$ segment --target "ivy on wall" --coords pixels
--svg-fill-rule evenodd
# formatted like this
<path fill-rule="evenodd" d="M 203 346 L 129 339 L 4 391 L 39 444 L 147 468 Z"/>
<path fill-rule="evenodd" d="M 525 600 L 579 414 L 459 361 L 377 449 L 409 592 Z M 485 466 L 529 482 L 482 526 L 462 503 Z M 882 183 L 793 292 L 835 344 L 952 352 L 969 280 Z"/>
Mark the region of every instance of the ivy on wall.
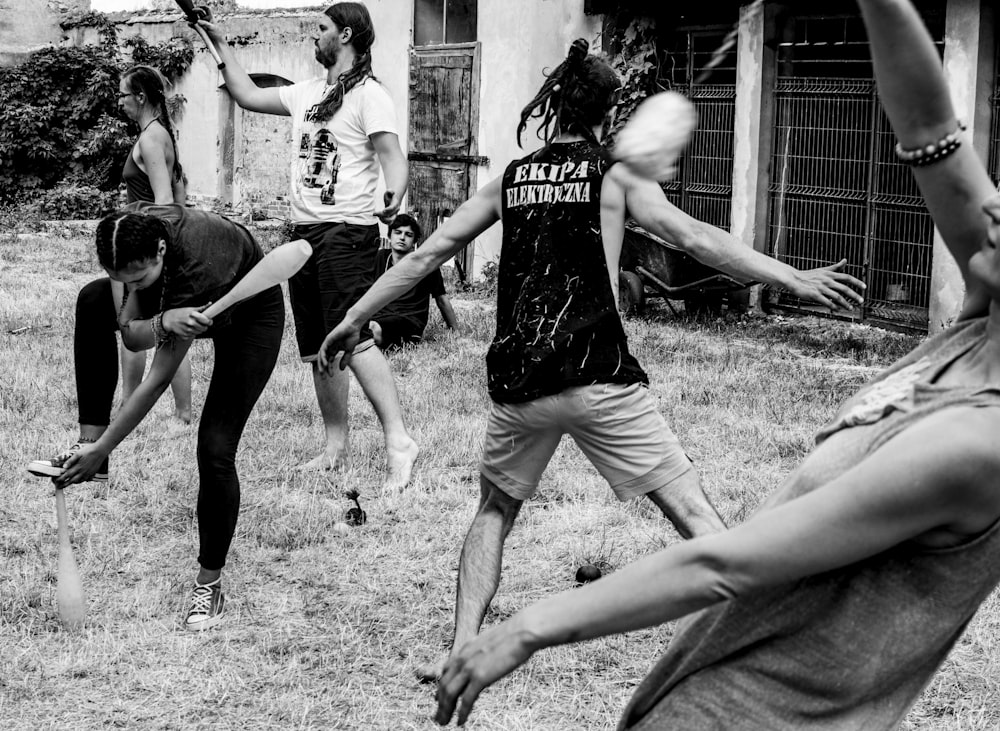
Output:
<path fill-rule="evenodd" d="M 661 64 L 656 19 L 638 14 L 631 10 L 625 9 L 609 14 L 605 21 L 605 34 L 610 42 L 611 53 L 610 58 L 612 66 L 622 81 L 622 90 L 614 124 L 611 129 L 612 135 L 624 124 L 640 102 L 650 95 L 668 88 L 661 83 Z"/>
<path fill-rule="evenodd" d="M 176 39 L 153 45 L 137 35 L 119 43 L 117 30 L 107 17 L 99 13 L 88 13 L 74 20 L 71 25 L 94 27 L 98 32 L 98 43 L 79 47 L 62 46 L 39 49 L 18 65 L 0 69 L 0 203 L 15 203 L 31 198 L 46 197 L 45 192 L 62 187 L 73 190 L 74 199 L 91 200 L 94 195 L 81 195 L 79 190 L 110 191 L 117 189 L 121 166 L 138 130 L 118 111 L 117 96 L 121 72 L 138 62 L 158 67 L 170 82 L 175 82 L 190 68 L 194 52 L 188 40 Z"/>

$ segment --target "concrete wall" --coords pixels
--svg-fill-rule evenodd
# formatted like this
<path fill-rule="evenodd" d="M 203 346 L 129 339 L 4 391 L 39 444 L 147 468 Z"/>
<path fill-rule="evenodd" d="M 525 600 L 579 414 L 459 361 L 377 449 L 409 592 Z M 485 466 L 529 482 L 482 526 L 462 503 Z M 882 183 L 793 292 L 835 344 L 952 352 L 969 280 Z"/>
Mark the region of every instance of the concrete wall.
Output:
<path fill-rule="evenodd" d="M 271 187 L 276 196 L 286 194 L 290 150 L 285 143 L 289 121 L 279 118 L 260 120 L 258 115 L 237 110 L 230 123 L 226 95 L 218 89 L 224 81 L 202 44 L 168 6 L 162 13 L 138 14 L 126 20 L 121 36 L 139 33 L 151 40 L 163 40 L 173 35 L 189 35 L 198 51 L 192 69 L 175 90 L 187 98 L 186 112 L 179 126 L 181 159 L 189 178 L 189 192 L 195 196 L 231 198 L 237 206 L 251 198 L 266 198 Z M 481 0 L 478 13 L 478 36 L 482 49 L 478 139 L 479 153 L 491 161 L 478 172 L 479 187 L 500 174 L 508 162 L 539 146 L 533 128 L 526 131 L 524 151 L 516 145 L 515 133 L 520 111 L 544 81 L 543 70 L 554 68 L 564 57 L 573 39 L 584 36 L 598 49 L 601 17 L 584 15 L 584 0 Z M 301 9 L 312 2 L 295 0 L 296 10 L 245 11 L 219 16 L 241 65 L 251 74 L 268 74 L 297 82 L 323 73 L 313 58 L 311 37 L 316 13 Z M 401 145 L 406 151 L 409 50 L 412 39 L 412 0 L 365 0 L 378 32 L 373 52 L 374 71 L 396 101 Z M 232 164 L 236 168 L 231 191 L 219 187 L 224 180 L 221 140 L 229 123 L 233 137 L 253 138 L 252 148 L 235 143 Z M 501 234 L 497 226 L 476 241 L 475 271 L 499 256 Z M 164 9 L 160 0 L 92 0 L 95 11 Z M 274 8 L 294 2 L 245 0 L 238 5 Z M 269 175 L 254 174 L 249 163 L 250 155 L 256 167 L 267 166 Z M 318 12 L 329 3 L 315 3 Z M 513 18 L 531 21 L 511 24 Z"/>
<path fill-rule="evenodd" d="M 52 3 L 35 0 L 0 0 L 0 65 L 13 65 L 18 63 L 31 51 L 44 46 L 59 43 L 63 35 L 58 25 L 60 8 Z M 66 8 L 74 8 L 86 4 L 74 0 L 67 3 Z"/>
<path fill-rule="evenodd" d="M 774 82 L 774 50 L 768 47 L 766 39 L 773 36 L 774 24 L 773 9 L 768 8 L 765 13 L 751 11 L 750 6 L 744 6 L 740 12 L 737 60 L 737 94 L 735 103 L 734 156 L 730 233 L 746 245 L 766 253 L 768 244 L 766 223 L 769 198 L 769 161 L 771 152 L 773 109 L 771 90 Z M 761 286 L 751 287 L 744 303 L 756 310 L 760 304 Z M 743 297 L 738 294 L 734 299 Z"/>
<path fill-rule="evenodd" d="M 508 162 L 526 154 L 540 145 L 531 126 L 522 137 L 524 149 L 518 148 L 515 135 L 521 109 L 533 98 L 544 81 L 543 69 L 551 70 L 564 59 L 572 41 L 581 37 L 588 39 L 594 50 L 599 49 L 599 35 L 602 21 L 601 16 L 586 16 L 583 11 L 584 0 L 479 0 L 477 36 L 482 44 L 479 140 L 479 154 L 490 158 L 490 165 L 481 167 L 478 178 L 480 188 L 502 173 Z M 496 260 L 500 251 L 500 228 L 494 227 L 476 241 L 474 270 L 479 271 L 486 262 Z"/>
<path fill-rule="evenodd" d="M 291 148 L 287 143 L 291 120 L 234 109 L 223 87 L 224 79 L 201 41 L 175 13 L 143 13 L 121 19 L 120 37 L 138 34 L 153 42 L 166 40 L 173 36 L 188 36 L 197 52 L 191 69 L 173 91 L 186 97 L 185 113 L 178 126 L 180 154 L 189 182 L 189 192 L 194 199 L 232 196 L 232 202 L 238 207 L 247 202 L 244 197 L 263 198 L 287 194 Z M 224 27 L 238 60 L 248 73 L 274 76 L 294 82 L 321 75 L 324 69 L 314 60 L 312 39 L 318 15 L 308 10 L 258 12 L 248 11 L 219 16 L 216 21 Z M 401 17 L 395 0 L 367 0 L 378 33 L 373 52 L 373 69 L 397 103 L 397 121 L 404 150 L 406 142 L 407 49 L 411 35 L 409 16 Z M 231 163 L 235 168 L 232 191 L 221 190 L 225 147 L 220 144 L 230 123 L 237 138 L 245 130 L 256 141 L 266 141 L 248 150 L 244 139 L 235 140 Z M 258 173 L 265 166 L 269 169 L 266 176 Z"/>

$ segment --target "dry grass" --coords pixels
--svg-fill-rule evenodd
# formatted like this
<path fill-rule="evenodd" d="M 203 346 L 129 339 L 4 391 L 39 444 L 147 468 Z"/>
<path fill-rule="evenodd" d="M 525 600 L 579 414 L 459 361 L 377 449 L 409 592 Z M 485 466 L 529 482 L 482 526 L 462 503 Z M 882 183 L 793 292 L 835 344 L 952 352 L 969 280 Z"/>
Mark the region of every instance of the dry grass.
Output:
<path fill-rule="evenodd" d="M 467 333 L 455 336 L 433 321 L 428 344 L 394 355 L 393 363 L 410 427 L 423 448 L 414 483 L 403 496 L 377 494 L 383 454 L 377 423 L 355 384 L 352 391 L 354 467 L 334 483 L 292 471 L 319 447 L 320 426 L 308 373 L 297 361 L 291 339 L 244 436 L 239 461 L 243 484 L 243 510 L 225 578 L 232 613 L 220 629 L 195 637 L 178 630 L 181 613 L 196 566 L 194 430 L 167 431 L 168 398 L 113 455 L 111 484 L 75 487 L 68 496 L 73 540 L 91 605 L 87 629 L 78 635 L 59 629 L 55 604 L 56 539 L 50 486 L 24 472 L 24 463 L 75 439 L 75 402 L 70 343 L 74 294 L 96 271 L 86 237 L 0 234 L 0 322 L 5 364 L 0 374 L 0 465 L 10 477 L 0 512 L 0 728 L 273 728 L 432 729 L 433 690 L 414 681 L 412 669 L 440 654 L 449 640 L 457 554 L 478 498 L 476 468 L 487 407 L 482 357 L 492 330 L 492 308 L 483 299 L 454 297 Z M 728 520 L 741 520 L 807 451 L 813 433 L 840 400 L 882 365 L 913 345 L 913 338 L 814 320 L 680 321 L 657 314 L 629 323 L 632 347 L 654 380 L 652 391 L 702 473 L 708 490 Z M 678 538 L 654 510 L 641 501 L 620 505 L 573 445 L 563 444 L 508 542 L 503 582 L 487 622 L 495 622 L 535 599 L 571 586 L 579 563 L 600 561 L 613 569 Z M 478 729 L 592 729 L 612 727 L 628 695 L 670 638 L 669 627 L 547 651 L 484 695 L 469 726 Z M 992 597 L 910 716 L 907 729 L 982 729 L 998 727 L 999 609 Z M 331 528 L 349 505 L 340 491 L 358 488 L 371 522 L 342 539 Z M 201 342 L 194 348 L 195 404 L 203 403 L 212 349 Z"/>

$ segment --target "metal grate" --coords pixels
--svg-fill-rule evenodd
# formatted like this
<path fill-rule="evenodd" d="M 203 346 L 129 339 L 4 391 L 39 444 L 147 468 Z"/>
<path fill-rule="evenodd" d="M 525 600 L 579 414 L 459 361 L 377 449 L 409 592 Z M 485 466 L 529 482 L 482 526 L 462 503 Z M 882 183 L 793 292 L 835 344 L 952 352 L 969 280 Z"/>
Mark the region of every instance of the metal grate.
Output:
<path fill-rule="evenodd" d="M 856 16 L 790 18 L 778 50 L 778 76 L 775 86 L 775 127 L 772 147 L 769 232 L 770 253 L 799 269 L 829 265 L 847 258 L 847 271 L 867 283 L 866 300 L 860 319 L 903 329 L 927 330 L 933 225 L 909 169 L 895 160 L 893 136 L 877 96 L 863 27 Z M 779 292 L 775 303 L 793 309 L 811 309 L 808 304 Z M 932 15 L 928 24 L 939 40 L 944 30 Z"/>
<path fill-rule="evenodd" d="M 991 96 L 991 127 L 988 169 L 989 174 L 995 186 L 1000 190 L 1000 43 L 998 43 L 995 58 L 996 75 L 994 85 L 994 90 Z"/>
<path fill-rule="evenodd" d="M 776 84 L 776 125 L 773 149 L 769 232 L 773 256 L 800 269 L 828 265 L 847 258 L 847 271 L 868 284 L 862 319 L 912 329 L 927 329 L 933 225 L 907 167 L 896 162 L 892 149 L 895 142 L 871 81 L 783 78 Z M 787 295 L 779 295 L 778 303 L 801 310 L 804 304 Z"/>
<path fill-rule="evenodd" d="M 734 145 L 736 53 L 735 47 L 719 65 L 712 70 L 711 84 L 695 85 L 693 81 L 708 62 L 729 31 L 729 26 L 678 30 L 673 36 L 672 47 L 666 54 L 667 63 L 660 79 L 664 85 L 686 94 L 696 107 L 699 117 L 698 126 L 679 165 L 677 177 L 663 186 L 668 199 L 691 216 L 728 231 L 731 225 L 731 207 Z"/>

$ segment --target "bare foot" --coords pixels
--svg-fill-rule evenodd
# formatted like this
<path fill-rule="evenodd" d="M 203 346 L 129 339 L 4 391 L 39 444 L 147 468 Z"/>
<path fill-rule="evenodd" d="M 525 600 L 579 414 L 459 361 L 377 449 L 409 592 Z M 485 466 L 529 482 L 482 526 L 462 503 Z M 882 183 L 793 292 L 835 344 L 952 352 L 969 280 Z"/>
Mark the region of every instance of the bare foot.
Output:
<path fill-rule="evenodd" d="M 402 491 L 409 483 L 411 474 L 414 463 L 419 453 L 419 448 L 415 441 L 411 440 L 405 449 L 387 449 L 387 465 L 386 478 L 383 484 L 383 489 L 387 491 Z"/>
<path fill-rule="evenodd" d="M 186 425 L 190 425 L 192 420 L 192 415 L 190 409 L 183 409 L 177 408 L 173 418 L 181 422 Z"/>
<path fill-rule="evenodd" d="M 166 433 L 169 435 L 178 435 L 186 431 L 190 426 L 190 417 L 187 421 L 180 419 L 175 415 L 168 418 L 166 426 Z"/>
<path fill-rule="evenodd" d="M 346 452 L 338 450 L 333 452 L 325 451 L 321 454 L 296 468 L 299 471 L 333 471 L 347 469 L 349 462 L 348 456 Z"/>
<path fill-rule="evenodd" d="M 415 669 L 415 674 L 418 680 L 422 683 L 434 683 L 439 680 L 443 672 L 444 665 L 448 657 L 446 656 L 437 661 L 420 666 Z"/>

